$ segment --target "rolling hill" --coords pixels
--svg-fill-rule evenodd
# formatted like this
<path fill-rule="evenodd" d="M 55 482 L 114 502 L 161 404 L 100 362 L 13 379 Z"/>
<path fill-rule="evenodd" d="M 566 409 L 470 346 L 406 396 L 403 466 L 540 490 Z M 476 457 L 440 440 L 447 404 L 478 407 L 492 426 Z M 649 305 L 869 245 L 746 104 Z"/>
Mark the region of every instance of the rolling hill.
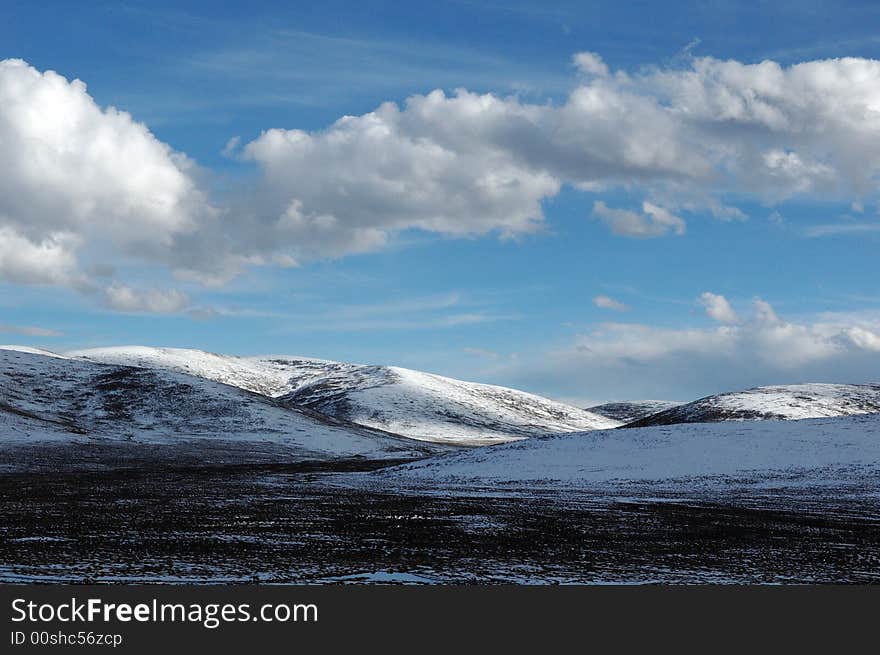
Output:
<path fill-rule="evenodd" d="M 880 384 L 853 385 L 852 384 L 804 384 L 769 386 L 710 396 L 656 413 L 628 423 L 626 427 L 638 427 L 684 423 L 700 423 L 726 421 L 761 420 L 789 420 L 854 415 L 880 412 Z"/>
<path fill-rule="evenodd" d="M 68 356 L 95 362 L 176 371 L 238 387 L 276 399 L 285 406 L 307 408 L 338 419 L 424 441 L 468 445 L 486 445 L 546 434 L 611 428 L 621 425 L 619 421 L 531 394 L 497 386 L 467 382 L 398 367 L 361 365 L 298 357 L 231 357 L 195 350 L 137 347 L 118 347 L 71 352 Z"/>
<path fill-rule="evenodd" d="M 348 457 L 389 458 L 418 457 L 437 450 L 430 446 L 291 406 L 239 388 L 169 370 L 101 364 L 80 359 L 5 347 L 0 348 L 0 446 L 11 447 L 27 444 L 102 443 L 147 444 L 178 444 L 195 441 L 239 444 L 242 451 L 268 443 L 283 449 L 288 458 L 316 460 Z"/>
<path fill-rule="evenodd" d="M 615 492 L 636 493 L 644 483 L 650 495 L 665 490 L 699 491 L 746 487 L 769 489 L 784 487 L 828 493 L 829 488 L 844 487 L 874 495 L 880 470 L 880 414 L 791 421 L 734 422 L 710 424 L 686 424 L 588 432 L 578 435 L 556 435 L 474 450 L 462 451 L 398 466 L 371 475 L 382 485 L 396 483 L 428 489 L 464 488 L 472 492 L 482 489 L 581 488 L 607 489 Z"/>
<path fill-rule="evenodd" d="M 672 408 L 681 404 L 670 401 L 644 400 L 638 401 L 610 402 L 586 408 L 588 411 L 619 421 L 625 424 Z"/>

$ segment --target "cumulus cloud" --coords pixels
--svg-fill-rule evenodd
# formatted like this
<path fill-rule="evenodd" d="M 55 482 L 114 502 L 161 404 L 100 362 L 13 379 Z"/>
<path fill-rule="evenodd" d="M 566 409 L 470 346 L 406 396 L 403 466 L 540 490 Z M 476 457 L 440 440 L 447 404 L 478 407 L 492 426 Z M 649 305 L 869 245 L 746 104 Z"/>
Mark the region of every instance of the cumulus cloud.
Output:
<path fill-rule="evenodd" d="M 84 284 L 84 279 L 78 269 L 75 251 L 80 241 L 76 236 L 69 233 L 50 232 L 32 240 L 12 227 L 0 224 L 0 281 L 22 284 L 77 286 Z"/>
<path fill-rule="evenodd" d="M 870 190 L 880 162 L 875 154 L 880 134 L 880 61 L 855 58 L 845 58 L 806 62 L 785 68 L 772 60 L 752 65 L 700 57 L 693 62 L 692 70 L 663 72 L 650 76 L 649 86 L 670 99 L 677 112 L 686 115 L 690 124 L 705 122 L 711 129 L 707 136 L 717 145 L 724 145 L 728 152 L 718 160 L 722 168 L 740 175 L 744 189 L 753 185 L 768 197 L 777 198 L 806 193 L 815 193 L 834 197 L 859 195 L 860 190 Z M 742 139 L 738 145 L 732 139 Z"/>
<path fill-rule="evenodd" d="M 344 117 L 323 132 L 309 133 L 297 130 L 270 130 L 244 147 L 244 157 L 258 163 L 266 176 L 263 196 L 278 207 L 267 216 L 274 243 L 286 248 L 298 259 L 367 251 L 382 247 L 393 232 L 414 228 L 454 236 L 468 236 L 495 232 L 507 236 L 538 231 L 543 215 L 540 201 L 557 193 L 562 182 L 546 171 L 517 160 L 503 145 L 486 142 L 496 128 L 504 129 L 507 122 L 528 121 L 528 109 L 517 102 L 460 91 L 453 99 L 437 90 L 429 95 L 412 97 L 404 110 L 389 102 L 367 115 Z"/>
<path fill-rule="evenodd" d="M 753 302 L 754 314 L 755 320 L 762 325 L 780 325 L 782 322 L 777 315 L 774 309 L 770 303 L 759 298 L 756 298 Z"/>
<path fill-rule="evenodd" d="M 0 61 L 0 249 L 0 280 L 20 284 L 49 284 L 88 288 L 81 258 L 99 250 L 104 259 L 120 255 L 186 269 L 185 260 L 174 261 L 175 243 L 180 235 L 197 233 L 213 210 L 195 182 L 193 162 L 156 139 L 145 126 L 113 107 L 101 109 L 87 93 L 86 85 L 78 80 L 70 81 L 52 71 L 40 72 L 19 59 Z"/>
<path fill-rule="evenodd" d="M 714 320 L 723 323 L 735 323 L 739 320 L 737 315 L 730 305 L 727 299 L 722 295 L 714 294 L 710 292 L 705 292 L 700 296 L 699 300 L 705 309 L 707 315 Z"/>
<path fill-rule="evenodd" d="M 137 290 L 121 284 L 115 284 L 105 289 L 104 300 L 105 306 L 116 311 L 128 313 L 170 314 L 181 312 L 190 307 L 190 300 L 187 295 L 175 289 L 161 290 Z"/>
<path fill-rule="evenodd" d="M 722 201 L 726 194 L 740 194 L 771 203 L 801 194 L 841 198 L 869 193 L 880 168 L 880 62 L 855 58 L 809 62 L 785 68 L 771 61 L 754 64 L 690 57 L 685 69 L 646 69 L 635 75 L 611 71 L 596 53 L 578 53 L 573 60 L 584 77 L 561 105 L 524 103 L 518 99 L 458 90 L 451 96 L 439 91 L 411 97 L 402 107 L 388 102 L 369 114 L 344 117 L 323 131 L 271 129 L 244 147 L 243 154 L 264 170 L 269 228 L 281 232 L 273 242 L 294 251 L 296 259 L 379 249 L 394 232 L 414 228 L 456 236 L 496 233 L 514 235 L 539 230 L 543 218 L 542 201 L 557 194 L 563 184 L 594 193 L 620 186 L 654 197 L 674 198 L 676 203 L 645 201 L 639 210 L 612 208 L 599 199 L 593 213 L 620 236 L 645 237 L 684 233 L 685 221 L 674 206 L 693 212 L 703 211 L 723 220 L 745 220 L 744 212 Z"/>
<path fill-rule="evenodd" d="M 603 77 L 608 75 L 609 70 L 601 56 L 596 53 L 590 52 L 578 52 L 573 57 L 573 62 L 576 68 L 581 72 L 585 74 Z"/>
<path fill-rule="evenodd" d="M 845 327 L 842 331 L 845 342 L 849 342 L 863 350 L 871 352 L 880 352 L 880 333 L 859 326 Z"/>
<path fill-rule="evenodd" d="M 787 67 L 768 60 L 754 65 L 695 56 L 672 68 L 645 68 L 636 73 L 614 71 L 595 53 L 577 53 L 571 93 L 561 103 L 536 103 L 464 90 L 413 95 L 404 104 L 387 103 L 359 116 L 344 116 L 320 131 L 302 131 L 294 126 L 272 127 L 247 144 L 231 139 L 225 152 L 256 164 L 260 172 L 253 188 L 225 195 L 222 204 L 209 199 L 194 162 L 162 142 L 125 112 L 96 105 L 83 82 L 36 70 L 18 59 L 0 63 L 0 281 L 102 287 L 82 272 L 118 259 L 138 259 L 172 270 L 179 278 L 220 285 L 248 265 L 285 265 L 382 249 L 400 232 L 419 230 L 452 237 L 527 235 L 544 229 L 543 203 L 566 186 L 596 195 L 618 188 L 645 198 L 639 209 L 610 207 L 596 198 L 592 213 L 620 236 L 643 238 L 685 233 L 685 214 L 704 213 L 726 221 L 747 218 L 725 200 L 734 196 L 773 204 L 797 195 L 860 203 L 875 201 L 880 165 L 880 61 L 850 58 L 806 62 Z"/>
<path fill-rule="evenodd" d="M 682 218 L 661 207 L 646 201 L 642 204 L 642 212 L 610 208 L 602 201 L 595 201 L 592 214 L 605 223 L 614 234 L 633 238 L 650 238 L 662 236 L 671 232 L 678 235 L 684 235 L 686 228 L 686 223 Z"/>
<path fill-rule="evenodd" d="M 593 303 L 596 307 L 618 311 L 627 311 L 630 307 L 624 303 L 614 299 L 606 295 L 600 295 L 593 298 Z"/>
<path fill-rule="evenodd" d="M 495 371 L 495 378 L 508 384 L 530 385 L 533 390 L 559 397 L 622 398 L 653 397 L 692 399 L 714 393 L 771 384 L 807 382 L 877 382 L 880 377 L 880 315 L 822 315 L 809 320 L 789 321 L 779 317 L 769 302 L 755 298 L 751 314 L 736 323 L 704 328 L 669 328 L 633 323 L 608 322 L 577 336 L 571 343 Z"/>
<path fill-rule="evenodd" d="M 644 362 L 658 361 L 673 355 L 733 360 L 741 357 L 743 361 L 752 360 L 781 369 L 793 369 L 800 365 L 826 359 L 848 347 L 869 343 L 866 339 L 854 342 L 850 329 L 826 324 L 801 325 L 783 322 L 772 324 L 756 321 L 742 326 L 682 330 L 654 328 L 642 325 L 622 324 L 609 324 L 577 341 L 576 351 L 595 353 L 601 351 L 600 358 L 610 359 L 624 357 Z M 861 328 L 872 335 L 872 330 Z"/>

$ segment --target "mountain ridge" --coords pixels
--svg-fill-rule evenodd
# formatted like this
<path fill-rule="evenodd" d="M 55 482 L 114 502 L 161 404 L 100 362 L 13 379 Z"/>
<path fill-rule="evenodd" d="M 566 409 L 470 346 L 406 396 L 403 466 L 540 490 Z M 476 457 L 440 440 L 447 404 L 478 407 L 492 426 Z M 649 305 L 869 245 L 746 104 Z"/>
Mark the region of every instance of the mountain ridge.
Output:
<path fill-rule="evenodd" d="M 251 444 L 272 444 L 283 448 L 287 456 L 304 459 L 322 459 L 359 456 L 377 459 L 416 457 L 438 451 L 436 447 L 313 412 L 307 408 L 290 407 L 253 392 L 173 371 L 97 363 L 70 357 L 60 357 L 0 347 L 0 446 L 12 447 L 35 443 L 95 442 L 138 444 L 178 444 L 187 441 L 238 443 L 243 454 Z"/>
<path fill-rule="evenodd" d="M 726 421 L 765 420 L 795 420 L 864 414 L 880 412 L 880 384 L 845 384 L 809 383 L 803 384 L 765 386 L 709 396 L 650 415 L 625 424 L 627 428 L 684 423 L 706 423 Z"/>
<path fill-rule="evenodd" d="M 390 432 L 418 440 L 464 445 L 486 445 L 555 432 L 576 432 L 617 427 L 621 422 L 529 393 L 503 387 L 465 381 L 394 366 L 364 365 L 293 356 L 249 357 L 226 356 L 194 350 L 129 346 L 72 351 L 67 356 L 106 363 L 171 369 L 246 389 L 272 397 L 289 406 L 302 406 L 361 425 Z"/>
<path fill-rule="evenodd" d="M 681 404 L 680 402 L 656 400 L 640 400 L 638 401 L 624 401 L 610 402 L 588 407 L 588 411 L 620 421 L 625 424 L 672 408 Z"/>

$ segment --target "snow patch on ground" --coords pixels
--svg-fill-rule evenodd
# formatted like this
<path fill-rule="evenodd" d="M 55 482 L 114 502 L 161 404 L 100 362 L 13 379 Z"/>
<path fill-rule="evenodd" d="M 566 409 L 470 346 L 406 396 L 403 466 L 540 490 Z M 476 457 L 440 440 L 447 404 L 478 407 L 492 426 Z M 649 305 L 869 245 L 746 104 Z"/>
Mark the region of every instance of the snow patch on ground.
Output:
<path fill-rule="evenodd" d="M 27 346 L 15 345 L 0 345 L 0 350 L 40 355 L 62 359 L 67 359 L 66 356 L 50 351 Z"/>
<path fill-rule="evenodd" d="M 538 486 L 623 487 L 635 483 L 700 488 L 728 483 L 792 487 L 833 486 L 846 482 L 865 485 L 866 492 L 880 489 L 880 414 L 797 421 L 767 421 L 747 423 L 683 424 L 552 436 L 447 455 L 384 470 L 373 477 L 433 487 L 440 485 L 482 487 L 502 485 Z"/>

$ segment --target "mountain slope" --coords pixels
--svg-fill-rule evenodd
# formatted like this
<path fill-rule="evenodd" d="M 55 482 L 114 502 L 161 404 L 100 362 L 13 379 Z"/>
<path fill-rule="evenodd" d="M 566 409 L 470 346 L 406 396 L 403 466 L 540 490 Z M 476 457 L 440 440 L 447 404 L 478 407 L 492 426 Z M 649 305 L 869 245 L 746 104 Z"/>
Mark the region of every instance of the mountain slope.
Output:
<path fill-rule="evenodd" d="M 359 456 L 374 458 L 423 456 L 430 448 L 405 439 L 339 421 L 303 409 L 286 407 L 271 399 L 238 388 L 172 371 L 99 364 L 73 358 L 63 358 L 4 348 L 0 352 L 0 445 L 11 446 L 42 442 L 64 443 L 79 440 L 137 443 L 175 444 L 193 440 L 237 442 L 244 448 L 261 442 L 283 446 L 286 452 L 304 460 Z"/>
<path fill-rule="evenodd" d="M 451 454 L 391 468 L 372 476 L 377 480 L 409 483 L 431 489 L 448 486 L 497 489 L 506 484 L 512 488 L 540 486 L 579 486 L 634 491 L 640 483 L 651 483 L 650 492 L 665 489 L 694 490 L 718 489 L 733 485 L 807 488 L 840 485 L 875 495 L 880 477 L 880 414 L 795 421 L 773 421 L 706 424 L 688 424 L 590 432 L 577 435 L 557 435 Z"/>
<path fill-rule="evenodd" d="M 619 421 L 625 424 L 677 406 L 682 404 L 670 401 L 645 400 L 637 401 L 611 402 L 587 408 L 587 411 Z"/>
<path fill-rule="evenodd" d="M 800 384 L 761 387 L 747 390 L 710 396 L 657 413 L 629 423 L 626 427 L 637 427 L 683 423 L 699 423 L 738 420 L 762 420 L 771 419 L 786 420 L 853 415 L 880 412 L 880 385 L 874 384 L 856 385 L 830 384 Z"/>
<path fill-rule="evenodd" d="M 272 397 L 289 407 L 304 407 L 344 420 L 425 441 L 474 445 L 497 443 L 549 433 L 581 431 L 617 427 L 620 422 L 534 395 L 502 387 L 467 382 L 397 367 L 360 365 L 297 357 L 232 357 L 192 350 L 136 347 L 121 347 L 78 351 L 67 355 L 94 361 L 179 371 L 232 385 Z"/>

